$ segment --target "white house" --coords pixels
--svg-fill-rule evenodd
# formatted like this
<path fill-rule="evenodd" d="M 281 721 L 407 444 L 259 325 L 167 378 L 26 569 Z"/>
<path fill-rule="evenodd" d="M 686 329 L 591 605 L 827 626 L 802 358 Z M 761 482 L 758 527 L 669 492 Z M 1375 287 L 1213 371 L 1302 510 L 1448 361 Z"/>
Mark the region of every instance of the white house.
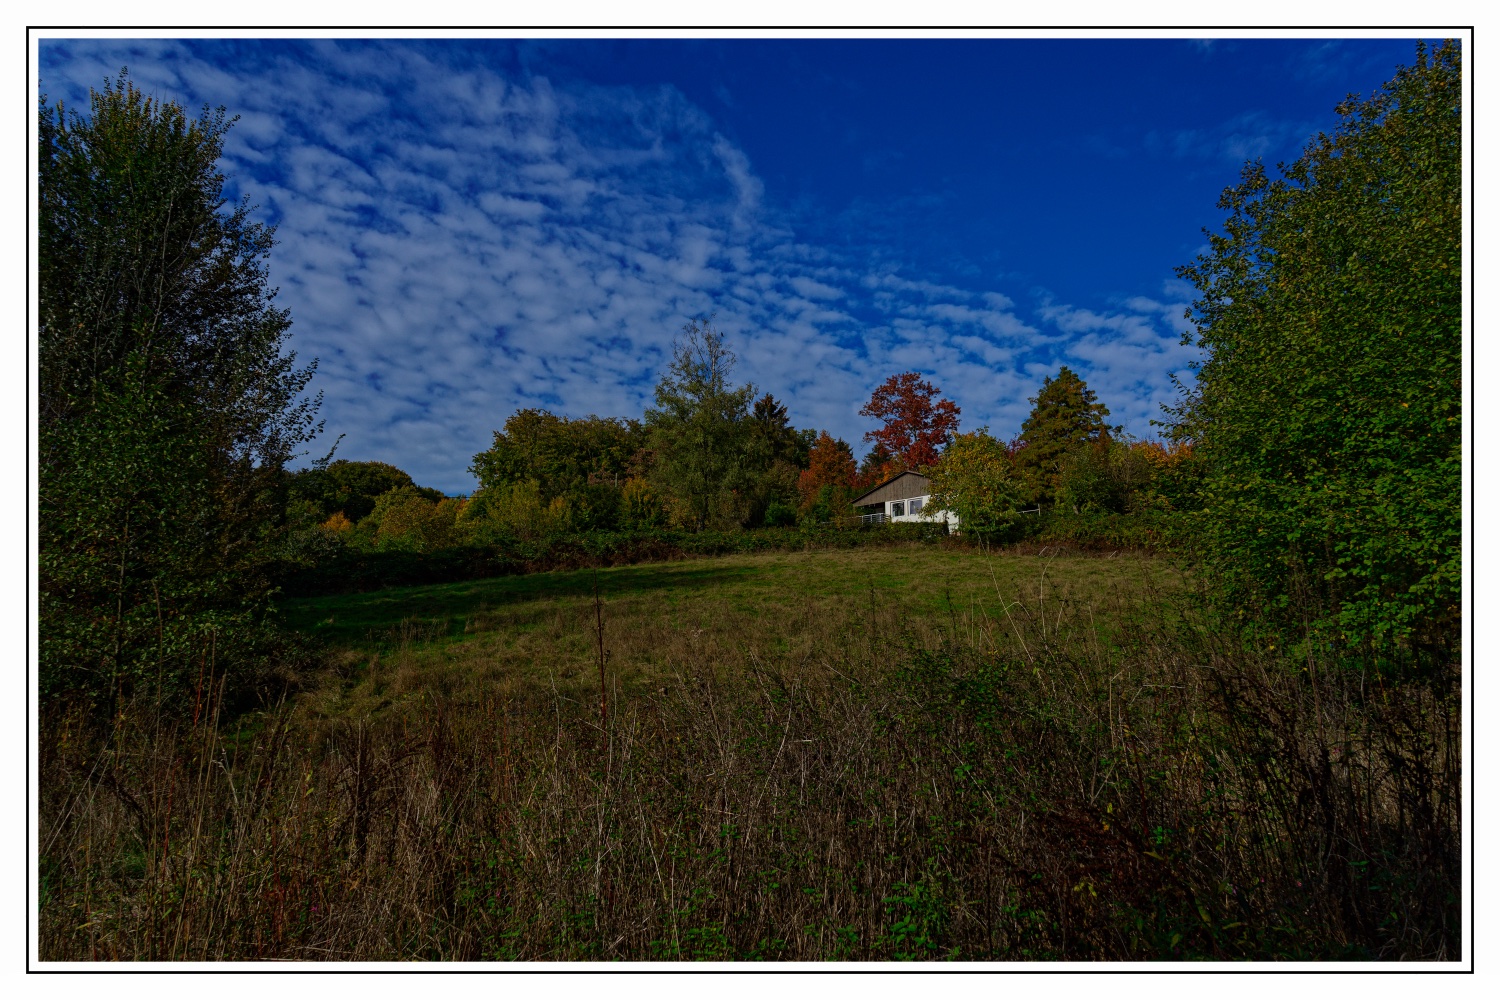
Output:
<path fill-rule="evenodd" d="M 916 472 L 905 471 L 879 484 L 853 500 L 853 504 L 872 520 L 923 523 L 946 522 L 950 530 L 957 530 L 959 523 L 958 516 L 950 511 L 934 507 L 932 503 L 932 484 L 928 478 Z"/>

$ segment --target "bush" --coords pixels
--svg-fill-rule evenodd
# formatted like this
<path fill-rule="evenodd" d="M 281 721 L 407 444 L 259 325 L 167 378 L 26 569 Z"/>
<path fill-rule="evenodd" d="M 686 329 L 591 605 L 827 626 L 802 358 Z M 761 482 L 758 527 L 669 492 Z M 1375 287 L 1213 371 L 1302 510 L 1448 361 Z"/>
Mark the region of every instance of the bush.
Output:
<path fill-rule="evenodd" d="M 1248 624 L 1269 624 L 1288 636 L 1375 652 L 1454 656 L 1460 640 L 1461 564 L 1462 188 L 1460 51 L 1451 41 L 1429 55 L 1424 49 L 1369 101 L 1342 103 L 1338 129 L 1318 136 L 1277 181 L 1253 163 L 1219 202 L 1231 214 L 1203 257 L 1178 272 L 1197 287 L 1198 344 L 1209 352 L 1193 397 L 1179 413 L 1178 433 L 1195 440 L 1205 468 L 1199 523 L 1221 606 Z"/>
<path fill-rule="evenodd" d="M 764 520 L 767 527 L 788 527 L 795 526 L 797 522 L 797 512 L 794 506 L 778 501 L 771 504 L 767 507 Z"/>
<path fill-rule="evenodd" d="M 936 543 L 946 540 L 946 525 L 910 523 L 850 529 L 833 526 L 808 526 L 794 531 L 781 526 L 750 530 L 692 532 L 666 529 L 612 532 L 562 532 L 546 537 L 525 537 L 493 533 L 480 542 L 424 551 L 409 547 L 343 544 L 333 533 L 322 532 L 303 546 L 304 561 L 288 560 L 283 564 L 283 593 L 295 596 L 371 591 L 386 587 L 445 582 L 594 566 L 608 566 L 758 552 Z M 306 561 L 306 554 L 318 552 L 317 562 Z"/>
<path fill-rule="evenodd" d="M 1135 550 L 1149 552 L 1175 551 L 1185 553 L 1191 550 L 1194 524 L 1188 517 L 1165 512 L 1144 512 L 1129 514 L 1092 510 L 1087 512 L 1053 511 L 1034 520 L 1032 538 L 1045 544 L 1065 545 L 1085 551 Z"/>

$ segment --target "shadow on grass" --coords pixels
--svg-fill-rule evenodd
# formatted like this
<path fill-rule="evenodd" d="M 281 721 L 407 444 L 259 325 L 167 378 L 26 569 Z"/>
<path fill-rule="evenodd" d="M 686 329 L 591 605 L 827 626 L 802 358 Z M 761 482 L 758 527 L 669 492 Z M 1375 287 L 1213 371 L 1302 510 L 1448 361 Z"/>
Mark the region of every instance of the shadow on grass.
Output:
<path fill-rule="evenodd" d="M 592 599 L 595 581 L 594 570 L 573 570 L 465 581 L 456 583 L 391 588 L 374 592 L 287 600 L 282 607 L 283 621 L 292 629 L 343 647 L 368 647 L 384 641 L 454 639 L 464 636 L 467 622 L 477 616 L 544 601 L 586 601 Z M 743 582 L 762 574 L 755 566 L 726 566 L 716 561 L 690 564 L 648 564 L 600 569 L 597 579 L 601 596 L 606 600 L 622 595 L 665 590 L 696 590 L 719 584 Z"/>

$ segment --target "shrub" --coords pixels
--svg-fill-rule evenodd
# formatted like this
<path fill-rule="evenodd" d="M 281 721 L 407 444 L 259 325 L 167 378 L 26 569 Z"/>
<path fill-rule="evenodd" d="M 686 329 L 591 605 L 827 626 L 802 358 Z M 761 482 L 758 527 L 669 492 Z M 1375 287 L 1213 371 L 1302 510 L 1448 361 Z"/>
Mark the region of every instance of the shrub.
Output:
<path fill-rule="evenodd" d="M 1204 463 L 1202 531 L 1217 592 L 1227 613 L 1320 642 L 1378 650 L 1454 655 L 1459 641 L 1461 553 L 1462 172 L 1460 51 L 1449 41 L 1430 54 L 1419 45 L 1416 60 L 1367 101 L 1348 100 L 1337 108 L 1342 121 L 1332 135 L 1320 134 L 1276 181 L 1256 162 L 1218 203 L 1231 215 L 1204 255 L 1178 272 L 1197 287 L 1197 343 L 1210 353 L 1199 373 L 1195 396 L 1178 412 L 1178 434 L 1192 439 Z"/>

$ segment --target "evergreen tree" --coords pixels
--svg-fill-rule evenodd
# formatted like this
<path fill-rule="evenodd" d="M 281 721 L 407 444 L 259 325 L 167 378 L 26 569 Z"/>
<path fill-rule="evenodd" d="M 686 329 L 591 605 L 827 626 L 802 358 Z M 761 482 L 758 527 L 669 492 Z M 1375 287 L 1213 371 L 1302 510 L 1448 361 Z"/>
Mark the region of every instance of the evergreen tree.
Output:
<path fill-rule="evenodd" d="M 808 460 L 807 436 L 790 425 L 786 407 L 768 393 L 756 401 L 747 421 L 747 462 L 753 478 L 748 488 L 746 525 L 751 526 L 763 524 L 781 525 L 795 522 L 798 499 L 798 476 Z"/>
<path fill-rule="evenodd" d="M 750 415 L 748 427 L 752 457 L 757 463 L 767 467 L 776 460 L 784 461 L 799 469 L 807 467 L 809 444 L 804 434 L 791 427 L 786 406 L 767 393 L 756 401 Z"/>
<path fill-rule="evenodd" d="M 1029 502 L 1049 504 L 1054 501 L 1065 463 L 1069 456 L 1081 448 L 1108 437 L 1113 429 L 1104 422 L 1110 412 L 1075 372 L 1063 365 L 1055 378 L 1047 376 L 1037 396 L 1028 399 L 1034 406 L 1022 427 L 1022 445 L 1015 457 L 1016 471 L 1025 484 Z"/>
<path fill-rule="evenodd" d="M 908 468 L 905 462 L 895 455 L 881 442 L 877 440 L 861 461 L 858 468 L 857 486 L 861 488 L 872 487 L 898 474 Z"/>

